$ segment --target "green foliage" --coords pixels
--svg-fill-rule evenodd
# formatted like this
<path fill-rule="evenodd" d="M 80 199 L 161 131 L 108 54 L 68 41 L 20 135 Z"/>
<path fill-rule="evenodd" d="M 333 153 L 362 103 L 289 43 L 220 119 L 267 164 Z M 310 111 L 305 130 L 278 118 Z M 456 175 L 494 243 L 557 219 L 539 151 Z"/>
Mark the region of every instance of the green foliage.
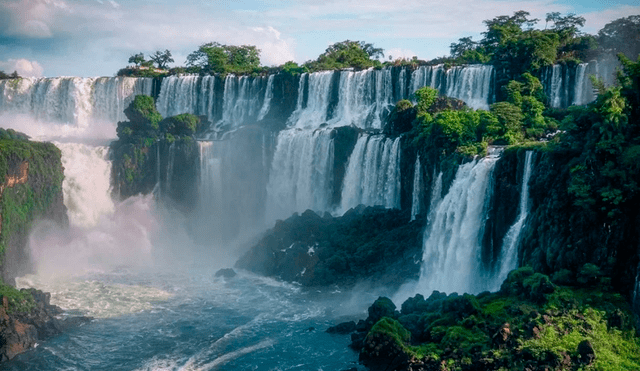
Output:
<path fill-rule="evenodd" d="M 386 316 L 370 328 L 368 340 L 376 333 L 385 335 L 380 342 L 392 340 L 402 352 L 423 362 L 425 369 L 437 369 L 446 364 L 449 369 L 472 370 L 477 368 L 480 361 L 482 370 L 543 369 L 557 369 L 563 357 L 569 357 L 570 369 L 617 370 L 636 370 L 640 362 L 640 343 L 633 326 L 633 314 L 622 296 L 605 289 L 597 288 L 575 288 L 553 286 L 547 276 L 526 267 L 511 272 L 498 293 L 484 293 L 477 296 L 444 295 L 436 292 L 427 300 L 419 294 L 402 304 L 402 317 Z M 578 345 L 585 340 L 590 342 L 596 354 L 595 362 L 588 367 L 579 356 Z M 547 300 L 541 301 L 529 293 L 540 292 L 546 285 L 554 288 L 546 294 Z M 378 360 L 374 357 L 367 362 L 374 364 Z M 388 357 L 387 353 L 381 352 L 380 357 Z"/>
<path fill-rule="evenodd" d="M 18 140 L 10 139 L 0 139 L 0 178 L 5 182 L 8 175 L 16 176 L 19 165 L 24 162 L 28 162 L 29 166 L 27 183 L 14 185 L 14 187 L 4 189 L 0 203 L 0 209 L 2 213 L 2 222 L 0 234 L 0 259 L 3 258 L 6 247 L 19 236 L 26 236 L 34 220 L 46 214 L 55 203 L 59 201 L 62 193 L 62 184 L 63 176 L 60 150 L 51 143 L 31 142 L 23 138 Z"/>
<path fill-rule="evenodd" d="M 424 116 L 428 113 L 429 109 L 436 100 L 439 94 L 437 90 L 433 88 L 425 86 L 417 90 L 414 94 L 417 103 L 416 107 L 418 116 Z M 406 103 L 403 103 L 403 106 L 406 106 Z"/>
<path fill-rule="evenodd" d="M 5 72 L 0 70 L 0 80 L 13 79 L 21 79 L 21 78 L 17 72 L 18 71 L 14 71 L 14 72 L 10 74 L 6 74 Z"/>
<path fill-rule="evenodd" d="M 171 52 L 167 49 L 163 52 L 158 50 L 153 54 L 150 56 L 150 60 L 156 63 L 158 68 L 161 69 L 166 69 L 168 64 L 168 63 L 172 63 L 175 61 L 172 57 Z"/>
<path fill-rule="evenodd" d="M 383 49 L 373 47 L 373 45 L 362 41 L 356 41 L 347 40 L 333 44 L 328 47 L 325 52 L 318 57 L 315 61 L 309 61 L 303 65 L 311 72 L 326 70 L 332 70 L 349 68 L 364 69 L 372 67 L 380 67 L 382 63 L 375 58 L 383 56 Z"/>
<path fill-rule="evenodd" d="M 145 62 L 145 58 L 143 53 L 141 52 L 133 55 L 129 58 L 128 63 L 132 63 L 138 66 Z"/>
<path fill-rule="evenodd" d="M 197 50 L 188 55 L 186 63 L 191 72 L 197 72 L 205 74 L 215 74 L 213 73 L 226 74 L 230 73 L 239 74 L 245 74 L 257 71 L 260 67 L 260 51 L 256 46 L 250 45 L 234 46 L 236 45 L 225 45 L 215 42 L 210 42 L 200 46 Z"/>
<path fill-rule="evenodd" d="M 598 44 L 604 49 L 617 53 L 623 53 L 627 58 L 636 59 L 640 54 L 640 15 L 633 15 L 615 20 L 607 24 L 598 32 L 597 39 Z"/>
<path fill-rule="evenodd" d="M 197 116 L 187 113 L 182 114 L 167 118 L 160 122 L 160 130 L 167 135 L 171 135 L 172 137 L 179 136 L 189 136 L 193 135 L 201 129 L 201 119 Z"/>
<path fill-rule="evenodd" d="M 0 128 L 0 140 L 28 140 L 29 138 L 26 134 L 19 132 L 16 131 L 12 129 L 6 129 Z"/>
<path fill-rule="evenodd" d="M 308 68 L 305 66 L 300 66 L 295 62 L 291 61 L 287 61 L 284 65 L 281 66 L 281 71 L 288 74 L 293 76 L 309 72 Z"/>
<path fill-rule="evenodd" d="M 6 284 L 0 280 L 0 298 L 5 297 L 8 299 L 8 314 L 23 313 L 27 313 L 33 310 L 36 306 L 34 298 L 30 291 L 26 290 L 19 290 L 11 286 Z"/>

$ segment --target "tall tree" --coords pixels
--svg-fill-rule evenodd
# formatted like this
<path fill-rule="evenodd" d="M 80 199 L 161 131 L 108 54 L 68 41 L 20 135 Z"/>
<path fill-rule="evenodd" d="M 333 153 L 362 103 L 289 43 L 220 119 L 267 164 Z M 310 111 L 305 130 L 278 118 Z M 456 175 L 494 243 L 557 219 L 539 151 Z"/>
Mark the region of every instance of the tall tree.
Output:
<path fill-rule="evenodd" d="M 168 64 L 168 63 L 172 63 L 175 61 L 172 57 L 171 53 L 168 49 L 163 52 L 161 51 L 157 51 L 153 54 L 149 58 L 156 63 L 159 69 L 166 69 Z"/>

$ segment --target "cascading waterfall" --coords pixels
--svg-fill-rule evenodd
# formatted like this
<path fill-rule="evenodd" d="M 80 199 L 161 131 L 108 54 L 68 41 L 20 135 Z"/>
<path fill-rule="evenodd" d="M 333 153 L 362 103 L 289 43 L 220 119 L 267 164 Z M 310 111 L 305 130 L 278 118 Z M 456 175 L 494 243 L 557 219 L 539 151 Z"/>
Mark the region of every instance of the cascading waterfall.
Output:
<path fill-rule="evenodd" d="M 331 138 L 331 131 L 318 129 L 314 131 L 292 129 L 282 131 L 278 136 L 267 187 L 267 221 L 289 217 L 294 212 L 300 212 L 310 209 L 319 212 L 329 211 L 330 207 L 333 180 L 334 144 Z"/>
<path fill-rule="evenodd" d="M 216 116 L 216 76 L 197 76 L 170 76 L 163 79 L 157 102 L 157 109 L 163 117 L 169 117 L 184 113 L 207 116 L 210 121 L 214 120 Z"/>
<path fill-rule="evenodd" d="M 273 86 L 274 76 L 276 75 L 269 75 L 264 99 L 263 104 L 258 116 L 258 121 L 261 121 L 266 115 L 269 112 L 270 108 L 271 99 L 273 98 Z"/>
<path fill-rule="evenodd" d="M 231 74 L 225 78 L 224 86 L 223 109 L 221 123 L 230 125 L 234 128 L 244 124 L 257 121 L 258 114 L 263 109 L 262 104 L 268 91 L 264 83 L 269 79 L 262 76 L 258 77 L 242 76 L 238 77 Z"/>
<path fill-rule="evenodd" d="M 434 214 L 431 212 L 435 209 L 442 199 L 443 173 L 439 172 L 438 176 L 434 180 L 434 184 L 432 185 L 432 189 L 430 203 L 428 213 L 429 213 L 427 217 L 429 223 L 431 221 Z M 434 176 L 435 174 L 435 168 L 434 170 Z"/>
<path fill-rule="evenodd" d="M 503 240 L 499 262 L 500 265 L 497 274 L 493 278 L 495 283 L 493 289 L 497 290 L 505 279 L 510 271 L 517 268 L 518 245 L 520 241 L 520 236 L 525 224 L 526 219 L 529 211 L 529 182 L 533 166 L 533 151 L 526 151 L 525 162 L 522 181 L 522 186 L 520 194 L 519 213 L 515 221 L 506 234 Z"/>
<path fill-rule="evenodd" d="M 476 109 L 488 109 L 490 103 L 492 103 L 491 88 L 493 81 L 493 67 L 486 65 L 477 65 L 457 66 L 445 69 L 444 65 L 438 65 L 434 66 L 422 66 L 413 71 L 410 84 L 412 93 L 424 86 L 428 86 L 438 90 L 442 94 L 454 98 L 461 99 L 469 106 Z"/>
<path fill-rule="evenodd" d="M 339 99 L 335 115 L 328 123 L 333 126 L 347 126 L 352 125 L 365 129 L 381 129 L 384 120 L 395 103 L 392 84 L 392 71 L 389 67 L 381 70 L 370 69 L 356 72 L 350 71 L 340 71 L 339 94 Z"/>
<path fill-rule="evenodd" d="M 77 143 L 59 143 L 54 143 L 62 152 L 62 162 L 64 169 L 63 191 L 65 204 L 71 224 L 84 227 L 95 227 L 102 216 L 113 214 L 115 207 L 111 197 L 111 187 L 110 183 L 111 173 L 111 162 L 108 158 L 108 147 L 102 146 L 95 147 Z"/>
<path fill-rule="evenodd" d="M 300 78 L 297 105 L 295 110 L 292 114 L 287 123 L 289 127 L 304 128 L 315 128 L 326 121 L 327 117 L 331 90 L 331 83 L 334 71 L 324 71 L 310 74 L 302 74 Z M 306 102 L 304 98 L 305 89 L 308 92 Z"/>
<path fill-rule="evenodd" d="M 477 293 L 486 289 L 486 283 L 481 278 L 480 256 L 481 252 L 481 235 L 487 211 L 487 201 L 492 190 L 489 185 L 492 172 L 498 157 L 491 156 L 461 165 L 447 194 L 430 213 L 431 220 L 425 231 L 424 240 L 423 263 L 417 289 L 423 294 L 429 295 L 434 290 L 463 293 Z"/>
<path fill-rule="evenodd" d="M 90 121 L 112 122 L 126 120 L 123 111 L 136 95 L 143 94 L 151 95 L 153 79 L 124 77 L 104 78 L 59 77 L 57 78 L 25 78 L 18 80 L 6 80 L 0 81 L 0 112 L 14 114 L 22 114 L 27 115 L 39 121 L 61 123 L 73 125 L 80 127 L 87 127 Z"/>
<path fill-rule="evenodd" d="M 415 163 L 414 168 L 413 187 L 412 196 L 411 221 L 415 220 L 416 216 L 422 211 L 421 208 L 422 188 L 421 169 L 420 158 L 418 154 Z"/>
<path fill-rule="evenodd" d="M 390 139 L 380 135 L 361 134 L 358 139 L 349 159 L 342 189 L 341 208 L 343 212 L 362 204 L 369 206 L 381 205 L 387 208 L 398 208 L 400 204 L 400 138 Z"/>
<path fill-rule="evenodd" d="M 615 72 L 619 64 L 615 56 L 606 55 L 585 63 L 581 63 L 574 67 L 557 64 L 545 69 L 541 79 L 551 107 L 558 108 L 565 108 L 571 105 L 585 105 L 595 100 L 596 96 L 594 92 L 594 88 L 589 77 L 591 75 L 595 75 L 605 83 L 605 86 L 610 86 L 614 84 L 615 80 Z"/>

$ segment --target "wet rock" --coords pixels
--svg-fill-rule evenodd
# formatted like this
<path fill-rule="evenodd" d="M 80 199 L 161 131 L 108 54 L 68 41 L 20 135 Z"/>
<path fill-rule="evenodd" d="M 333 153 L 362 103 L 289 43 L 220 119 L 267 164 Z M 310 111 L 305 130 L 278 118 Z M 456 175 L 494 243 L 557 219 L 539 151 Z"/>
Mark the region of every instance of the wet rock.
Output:
<path fill-rule="evenodd" d="M 229 268 L 224 268 L 219 270 L 215 273 L 215 277 L 221 277 L 226 278 L 226 279 L 235 277 L 237 274 L 233 269 Z"/>
<path fill-rule="evenodd" d="M 578 352 L 581 362 L 587 365 L 593 363 L 596 357 L 595 351 L 592 345 L 589 340 L 584 340 L 578 344 Z"/>
<path fill-rule="evenodd" d="M 393 370 L 407 370 L 414 361 L 411 356 L 404 351 L 392 337 L 387 334 L 381 333 L 372 333 L 365 339 L 365 343 L 360 354 L 359 360 L 372 371 Z"/>
<path fill-rule="evenodd" d="M 356 323 L 353 321 L 347 321 L 349 322 L 344 322 L 339 324 L 335 326 L 329 327 L 326 331 L 327 333 L 340 334 L 344 335 L 349 334 L 356 331 Z"/>
<path fill-rule="evenodd" d="M 34 298 L 35 307 L 25 313 L 10 313 L 9 302 L 8 297 L 1 297 L 0 316 L 0 361 L 8 360 L 25 351 L 34 346 L 37 342 L 58 334 L 66 329 L 86 323 L 92 320 L 90 317 L 73 317 L 62 321 L 56 317 L 63 312 L 59 307 L 50 304 L 50 294 L 38 290 L 32 289 L 24 290 L 23 288 L 23 292 L 29 292 Z"/>
<path fill-rule="evenodd" d="M 362 348 L 364 344 L 364 340 L 366 337 L 366 333 L 364 332 L 356 332 L 351 334 L 351 343 L 349 346 L 354 350 L 359 352 Z"/>

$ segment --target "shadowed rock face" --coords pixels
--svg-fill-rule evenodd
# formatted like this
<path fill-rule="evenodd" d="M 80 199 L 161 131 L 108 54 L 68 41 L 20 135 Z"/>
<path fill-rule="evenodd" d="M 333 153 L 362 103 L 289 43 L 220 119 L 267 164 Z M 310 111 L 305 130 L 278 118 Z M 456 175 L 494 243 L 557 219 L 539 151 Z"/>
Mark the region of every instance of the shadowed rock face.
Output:
<path fill-rule="evenodd" d="M 347 212 L 344 216 L 334 218 L 327 214 L 323 218 L 309 209 L 301 215 L 296 214 L 284 221 L 278 221 L 273 229 L 269 230 L 262 239 L 237 262 L 236 266 L 260 274 L 302 284 L 307 287 L 333 285 L 350 286 L 360 281 L 372 281 L 395 288 L 409 279 L 417 277 L 420 263 L 423 220 L 419 220 L 409 223 L 409 213 L 398 210 L 361 206 Z"/>

